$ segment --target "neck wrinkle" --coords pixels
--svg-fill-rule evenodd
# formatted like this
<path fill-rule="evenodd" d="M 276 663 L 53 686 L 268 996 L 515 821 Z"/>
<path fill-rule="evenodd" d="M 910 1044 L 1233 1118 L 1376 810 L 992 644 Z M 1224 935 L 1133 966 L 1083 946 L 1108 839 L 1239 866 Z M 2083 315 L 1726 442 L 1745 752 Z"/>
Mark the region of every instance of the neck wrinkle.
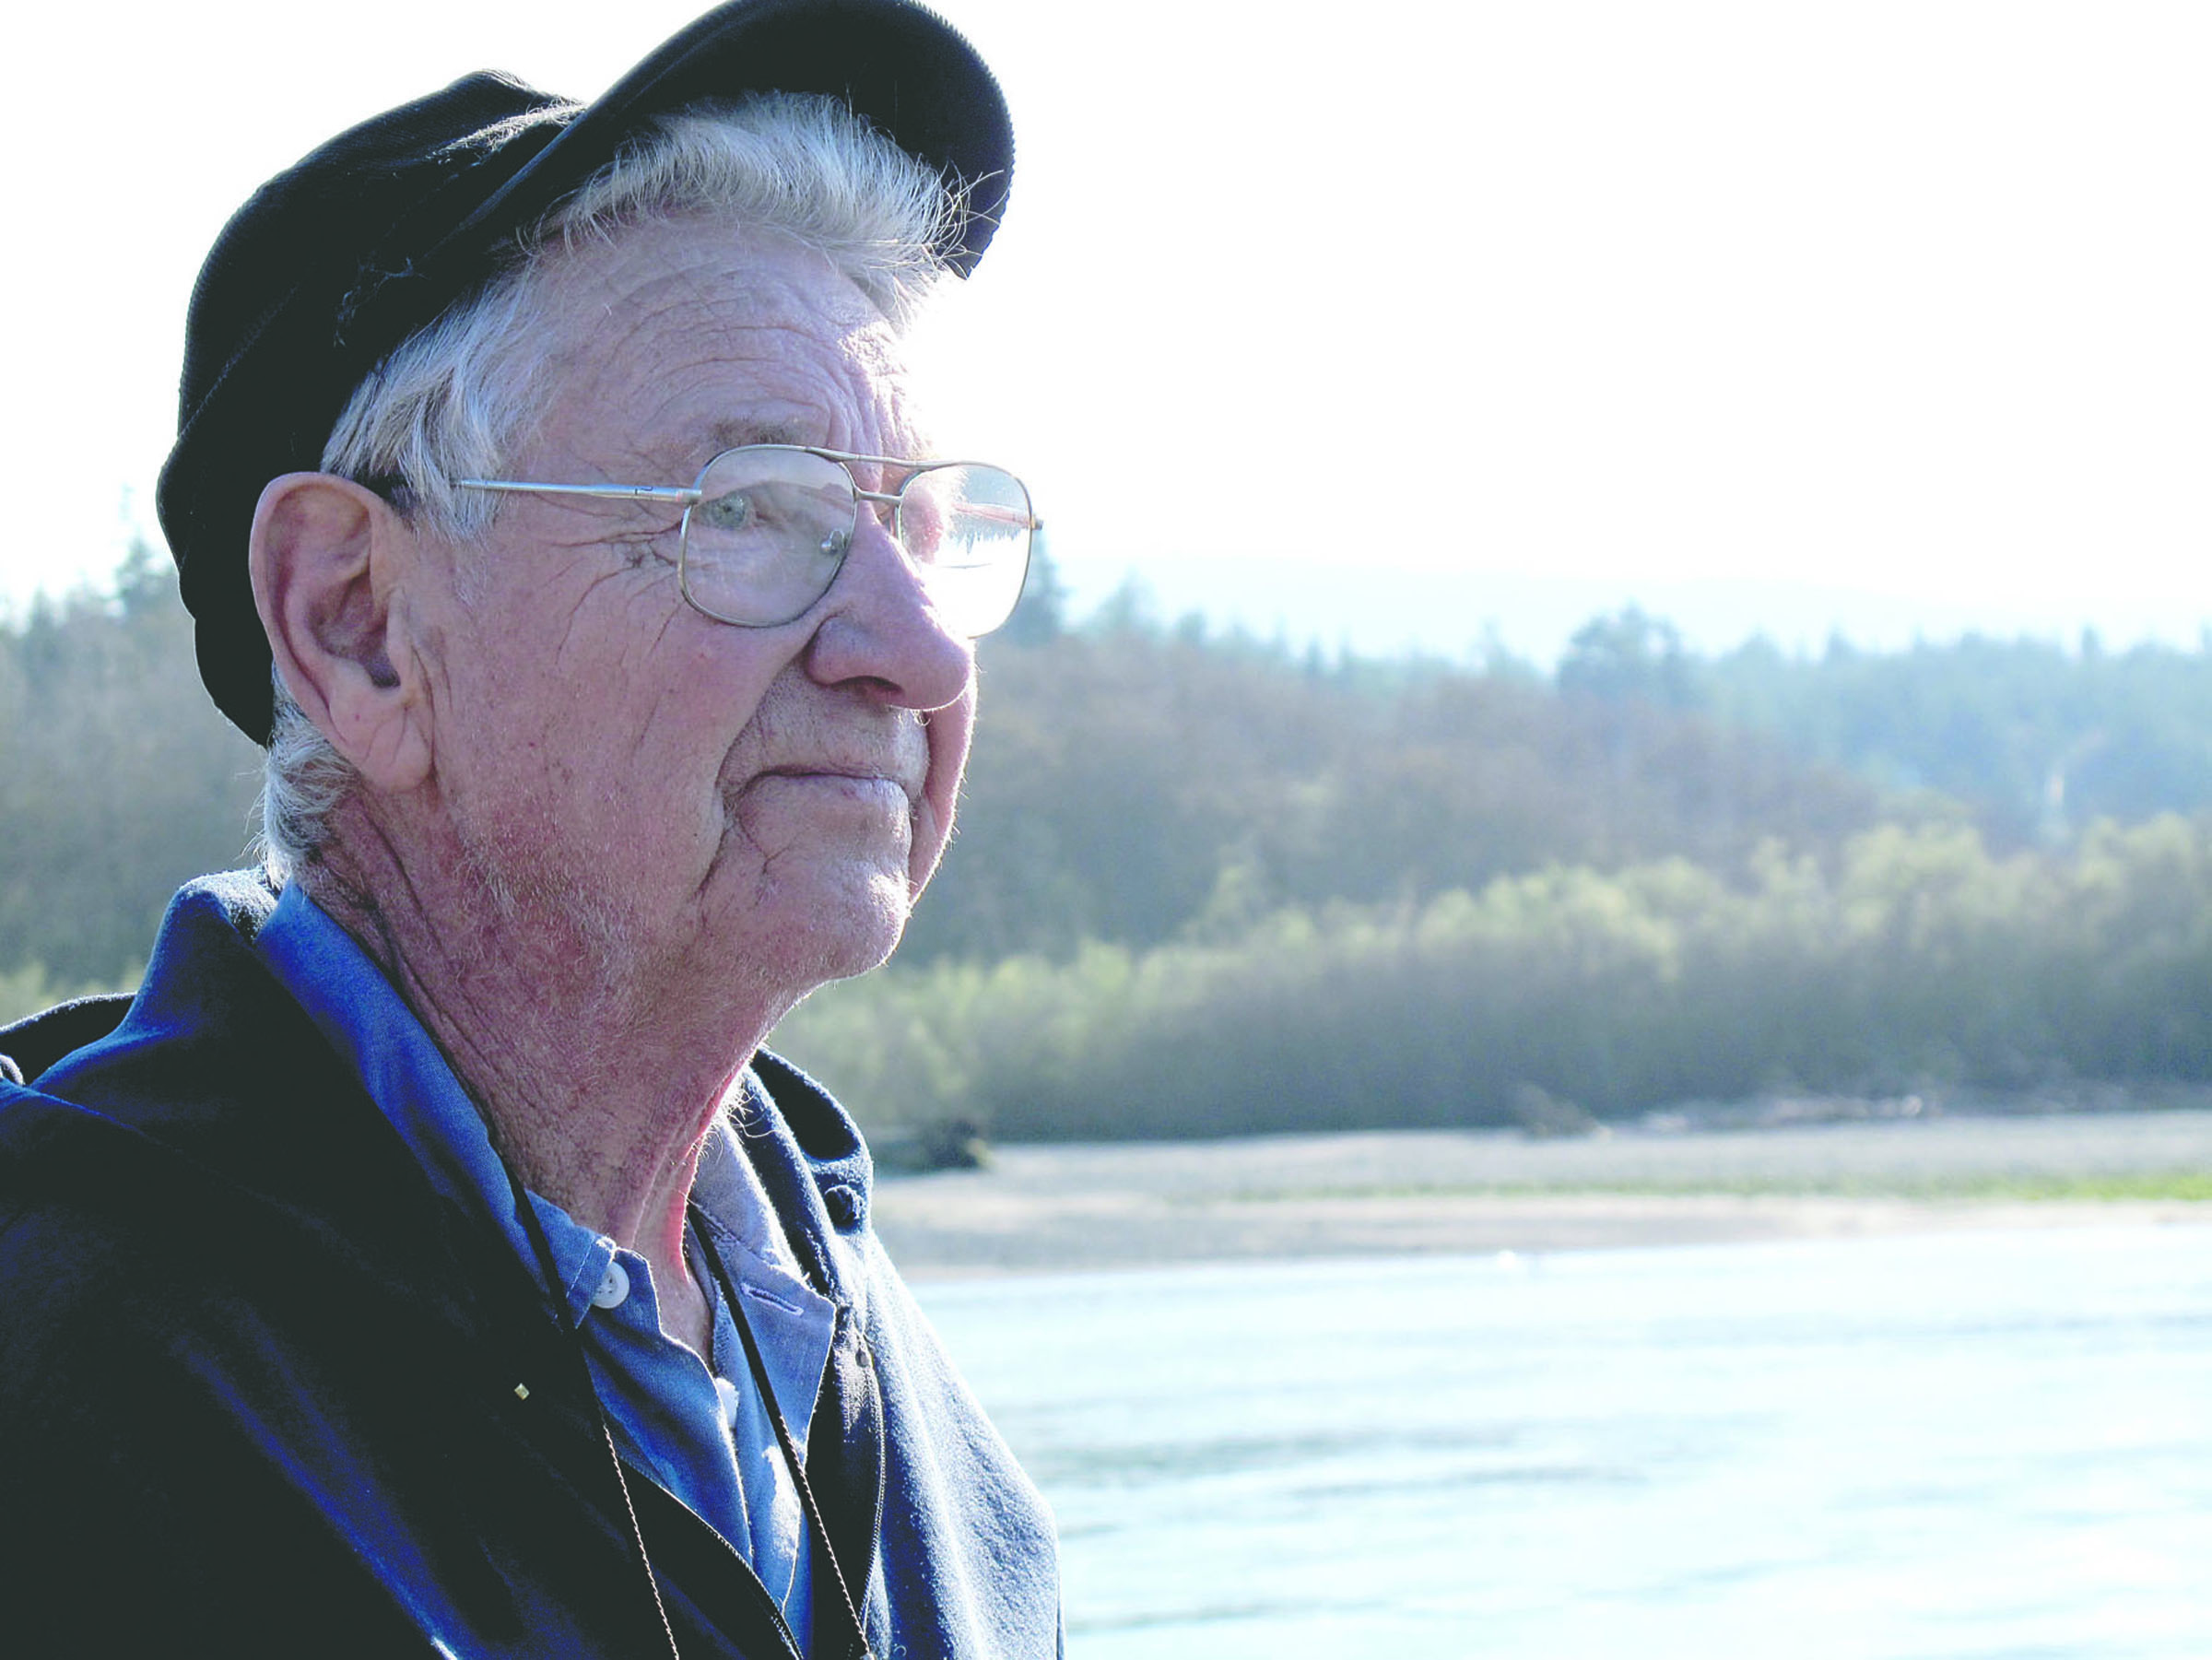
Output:
<path fill-rule="evenodd" d="M 415 845 L 351 801 L 340 806 L 324 858 L 294 877 L 383 971 L 446 1057 L 521 1180 L 579 1222 L 641 1254 L 652 1266 L 670 1334 L 688 1341 L 699 1336 L 707 1305 L 684 1257 L 685 1218 L 701 1148 L 735 1081 L 787 1006 L 759 995 L 732 1005 L 743 977 L 729 976 L 721 1007 L 666 995 L 615 939 L 585 939 L 579 931 L 535 927 L 473 873 L 457 848 Z"/>

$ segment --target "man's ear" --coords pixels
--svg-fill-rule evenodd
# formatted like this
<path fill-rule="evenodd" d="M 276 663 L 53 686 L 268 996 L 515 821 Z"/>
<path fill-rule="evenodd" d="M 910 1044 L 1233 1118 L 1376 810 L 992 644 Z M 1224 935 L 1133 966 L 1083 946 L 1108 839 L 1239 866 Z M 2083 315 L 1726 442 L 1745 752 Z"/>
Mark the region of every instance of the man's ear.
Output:
<path fill-rule="evenodd" d="M 251 531 L 249 563 L 255 602 L 277 670 L 302 712 L 372 788 L 388 794 L 408 790 L 428 777 L 432 752 L 430 710 L 424 673 L 406 625 L 406 580 L 414 571 L 412 534 L 387 501 L 358 483 L 324 473 L 294 473 L 272 480 L 261 494 Z"/>

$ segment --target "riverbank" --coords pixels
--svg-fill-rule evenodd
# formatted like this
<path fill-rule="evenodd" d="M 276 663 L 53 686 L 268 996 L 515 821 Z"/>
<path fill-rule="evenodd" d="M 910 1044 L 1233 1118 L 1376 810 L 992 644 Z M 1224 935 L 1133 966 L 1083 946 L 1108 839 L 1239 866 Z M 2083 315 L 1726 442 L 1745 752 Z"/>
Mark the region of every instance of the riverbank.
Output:
<path fill-rule="evenodd" d="M 986 1169 L 881 1178 L 875 1205 L 875 1225 L 905 1273 L 915 1278 L 1080 1271 L 1243 1258 L 1436 1252 L 1517 1252 L 1860 1236 L 1979 1228 L 2060 1227 L 2095 1222 L 2203 1220 L 2212 1217 L 2212 1108 L 2159 1111 L 1935 1115 L 1907 1111 L 1830 1121 L 1732 1124 L 1725 1114 L 1678 1116 L 1590 1136 L 1539 1140 L 1516 1131 L 1348 1133 L 1194 1142 L 998 1147 Z"/>

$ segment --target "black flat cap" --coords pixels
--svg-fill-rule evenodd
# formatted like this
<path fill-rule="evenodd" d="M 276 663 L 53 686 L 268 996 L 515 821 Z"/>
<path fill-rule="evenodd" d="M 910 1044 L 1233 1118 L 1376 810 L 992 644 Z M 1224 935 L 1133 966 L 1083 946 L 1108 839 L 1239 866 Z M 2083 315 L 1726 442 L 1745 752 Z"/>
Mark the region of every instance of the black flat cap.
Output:
<path fill-rule="evenodd" d="M 965 276 L 989 243 L 1006 199 L 1014 152 L 1010 123 L 996 81 L 968 42 L 942 18 L 912 0 L 730 0 L 674 37 L 590 105 L 546 95 L 507 77 L 480 73 L 349 129 L 263 187 L 225 227 L 199 276 L 189 312 L 177 440 L 161 474 L 157 507 L 195 625 L 200 674 L 219 709 L 253 738 L 266 743 L 273 719 L 269 650 L 253 603 L 246 554 L 253 512 L 267 481 L 290 471 L 313 470 L 352 391 L 394 348 L 493 274 L 512 240 L 573 192 L 652 119 L 701 101 L 770 91 L 830 94 L 967 193 L 968 211 L 944 253 L 953 269 Z"/>

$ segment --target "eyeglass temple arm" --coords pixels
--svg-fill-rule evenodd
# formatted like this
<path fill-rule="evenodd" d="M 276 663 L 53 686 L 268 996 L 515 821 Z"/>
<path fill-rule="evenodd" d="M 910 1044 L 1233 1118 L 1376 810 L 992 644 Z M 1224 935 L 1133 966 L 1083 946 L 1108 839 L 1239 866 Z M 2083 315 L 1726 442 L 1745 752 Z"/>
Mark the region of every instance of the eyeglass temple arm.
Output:
<path fill-rule="evenodd" d="M 704 498 L 697 488 L 615 485 L 570 485 L 519 481 L 456 479 L 454 487 L 506 493 L 538 493 L 594 499 L 664 500 L 691 506 Z M 1043 530 L 1043 521 L 1033 514 L 985 504 L 971 504 L 967 511 L 973 516 L 1035 532 Z M 891 503 L 899 503 L 900 495 L 855 489 L 855 495 L 861 500 Z"/>
<path fill-rule="evenodd" d="M 697 488 L 613 485 L 573 485 L 477 479 L 455 480 L 455 488 L 511 493 L 540 493 L 596 499 L 665 500 L 690 505 L 703 499 Z"/>

